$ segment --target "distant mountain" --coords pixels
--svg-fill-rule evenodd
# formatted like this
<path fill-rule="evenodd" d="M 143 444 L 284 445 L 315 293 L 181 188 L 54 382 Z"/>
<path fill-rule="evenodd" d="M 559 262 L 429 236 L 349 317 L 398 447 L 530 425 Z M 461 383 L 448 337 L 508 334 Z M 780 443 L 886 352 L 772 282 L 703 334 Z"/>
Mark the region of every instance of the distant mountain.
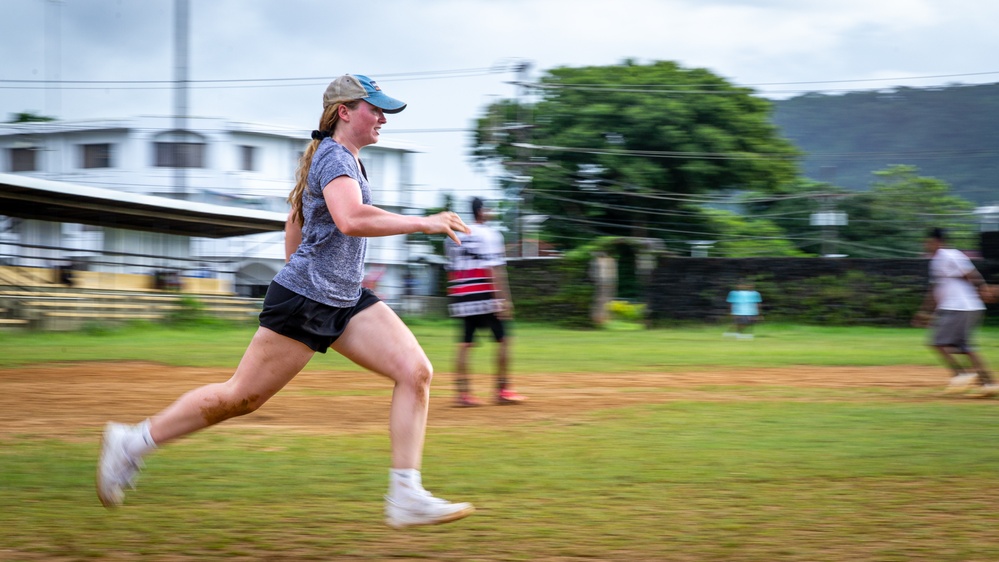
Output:
<path fill-rule="evenodd" d="M 811 94 L 774 102 L 774 122 L 806 155 L 802 162 L 804 174 L 809 178 L 856 190 L 866 190 L 874 179 L 872 172 L 898 164 L 918 166 L 920 175 L 937 178 L 948 183 L 956 194 L 979 204 L 999 204 L 999 84 L 966 86 L 960 85 L 936 88 L 900 88 L 887 91 L 855 92 L 841 95 Z"/>

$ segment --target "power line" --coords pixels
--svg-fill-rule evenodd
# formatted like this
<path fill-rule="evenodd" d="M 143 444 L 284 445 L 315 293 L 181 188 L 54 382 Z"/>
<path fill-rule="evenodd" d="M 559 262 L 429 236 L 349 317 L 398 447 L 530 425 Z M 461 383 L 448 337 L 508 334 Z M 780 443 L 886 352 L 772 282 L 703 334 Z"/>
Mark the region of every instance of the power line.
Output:
<path fill-rule="evenodd" d="M 649 84 L 615 84 L 569 83 L 556 81 L 536 83 L 514 83 L 521 86 L 539 90 L 556 89 L 604 92 L 694 94 L 745 94 L 745 89 L 761 87 L 864 83 L 910 81 L 961 78 L 999 75 L 999 71 L 986 71 L 984 72 L 896 77 L 890 78 L 876 78 L 820 80 L 738 84 L 729 82 L 705 83 Z M 768 93 L 794 93 L 807 92 L 811 90 L 794 89 L 796 90 L 769 90 Z M 828 92 L 843 92 L 856 91 L 855 89 L 822 89 Z"/>
<path fill-rule="evenodd" d="M 690 211 L 670 209 L 657 209 L 649 207 L 641 207 L 610 204 L 605 201 L 585 200 L 557 195 L 554 193 L 579 193 L 564 191 L 543 191 L 535 189 L 529 189 L 524 191 L 535 197 L 585 206 L 589 206 L 626 212 L 633 212 L 648 215 L 670 217 L 703 217 L 703 211 Z M 795 211 L 783 214 L 755 215 L 751 218 L 759 218 L 785 216 L 810 213 L 810 211 Z M 692 200 L 687 202 L 704 207 L 711 204 Z M 612 192 L 603 192 L 607 195 L 638 195 L 634 194 Z M 676 199 L 668 197 L 656 198 L 657 200 L 675 201 Z M 814 194 L 795 196 L 806 198 L 815 198 Z"/>
<path fill-rule="evenodd" d="M 820 238 L 793 236 L 754 236 L 701 231 L 679 230 L 645 226 L 645 231 L 692 235 L 696 238 L 703 239 L 715 239 L 718 243 L 733 242 L 766 242 L 776 240 L 783 240 L 794 243 L 808 242 L 816 246 L 824 241 Z M 871 252 L 882 253 L 889 256 L 918 256 L 923 255 L 923 251 L 916 251 L 872 245 L 843 239 L 839 239 L 836 244 Z M 568 222 L 582 226 L 609 226 L 619 228 L 628 228 L 635 225 L 623 224 L 618 224 L 566 216 L 550 216 L 549 220 Z M 589 240 L 583 238 L 554 235 L 550 239 L 562 239 Z M 761 248 L 757 255 L 769 255 L 773 253 L 773 248 Z M 667 243 L 685 243 L 690 239 L 663 239 Z M 598 230 L 587 228 L 588 233 L 599 234 Z M 746 253 L 745 249 L 740 248 L 740 253 Z"/>
<path fill-rule="evenodd" d="M 176 80 L 51 80 L 29 79 L 0 79 L 0 89 L 35 89 L 58 85 L 64 89 L 149 89 L 172 88 L 178 84 Z M 186 80 L 185 84 L 193 88 L 208 89 L 216 88 L 287 87 L 309 86 L 328 83 L 331 78 L 327 76 L 313 77 L 263 78 Z M 378 75 L 379 81 L 401 81 L 463 78 L 510 72 L 511 67 L 493 67 L 412 72 Z"/>
<path fill-rule="evenodd" d="M 905 81 L 969 77 L 993 75 L 999 76 L 999 71 L 988 71 L 968 73 L 907 76 L 878 78 L 842 79 L 828 80 L 796 81 L 737 84 L 739 86 L 751 87 L 762 86 L 783 86 L 792 85 L 825 84 L 868 82 Z M 678 83 L 676 84 L 628 84 L 628 86 L 649 88 L 658 87 L 706 87 L 727 86 L 731 84 L 707 83 Z M 550 84 L 556 87 L 615 87 L 604 84 L 572 83 L 555 82 Z"/>
<path fill-rule="evenodd" d="M 999 70 L 996 71 L 990 71 L 969 73 L 913 76 L 886 78 L 846 79 L 814 81 L 788 82 L 763 83 L 749 84 L 749 86 L 795 85 L 816 84 L 843 83 L 866 82 L 904 81 L 970 77 L 993 75 L 999 75 Z"/>
<path fill-rule="evenodd" d="M 801 158 L 800 154 L 737 152 L 722 153 L 642 150 L 634 150 L 615 148 L 597 148 L 571 147 L 552 145 L 540 145 L 529 143 L 510 143 L 515 147 L 543 151 L 615 156 L 630 156 L 654 158 L 723 160 L 751 160 L 758 159 L 781 160 L 791 160 Z M 940 150 L 893 152 L 844 152 L 808 153 L 807 157 L 826 158 L 877 159 L 905 157 L 918 158 L 988 157 L 999 155 L 999 151 L 992 149 L 978 149 L 974 150 Z"/>
<path fill-rule="evenodd" d="M 789 160 L 798 158 L 798 154 L 766 153 L 720 153 L 646 150 L 636 150 L 613 148 L 597 148 L 571 147 L 552 145 L 539 145 L 531 143 L 511 143 L 512 147 L 532 150 L 600 155 L 636 156 L 654 158 L 663 158 L 686 159 L 694 158 L 712 160 L 741 160 L 772 159 Z"/>
<path fill-rule="evenodd" d="M 802 81 L 738 84 L 728 83 L 674 84 L 571 84 L 561 83 L 509 82 L 512 84 L 533 89 L 560 89 L 605 92 L 620 92 L 662 94 L 729 95 L 744 95 L 747 89 L 776 86 L 820 84 L 841 84 L 922 80 L 999 75 L 999 71 L 879 78 Z M 44 89 L 55 86 L 68 90 L 145 90 L 168 89 L 176 86 L 177 82 L 173 80 L 56 80 L 34 79 L 0 79 L 0 89 L 17 90 Z M 273 88 L 315 86 L 329 82 L 330 76 L 307 76 L 303 77 L 278 77 L 186 80 L 185 85 L 195 89 Z M 507 73 L 517 70 L 519 64 L 510 63 L 485 67 L 378 74 L 380 81 L 401 81 L 454 79 Z M 794 94 L 812 91 L 811 90 L 768 90 L 768 93 Z M 822 89 L 826 92 L 840 93 L 860 91 L 856 89 Z"/>

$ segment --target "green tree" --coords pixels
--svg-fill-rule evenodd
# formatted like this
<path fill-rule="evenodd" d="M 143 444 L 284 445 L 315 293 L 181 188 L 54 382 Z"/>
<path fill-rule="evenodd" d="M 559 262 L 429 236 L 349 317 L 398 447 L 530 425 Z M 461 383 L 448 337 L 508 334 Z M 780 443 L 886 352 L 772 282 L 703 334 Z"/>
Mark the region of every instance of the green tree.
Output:
<path fill-rule="evenodd" d="M 7 122 L 12 123 L 50 122 L 55 120 L 55 118 L 41 115 L 30 111 L 27 111 L 11 114 L 11 119 Z"/>
<path fill-rule="evenodd" d="M 802 180 L 782 199 L 761 200 L 750 207 L 752 215 L 772 219 L 801 250 L 818 255 L 833 247 L 835 251 L 853 257 L 912 257 L 921 254 L 926 233 L 931 227 L 940 226 L 950 230 L 955 247 L 974 247 L 974 205 L 969 201 L 952 193 L 949 184 L 937 179 L 919 176 L 916 167 L 899 165 L 875 172 L 875 179 L 869 191 L 859 193 L 826 184 Z M 848 224 L 823 232 L 821 227 L 811 225 L 811 214 L 821 211 L 837 211 L 847 214 Z M 823 238 L 829 235 L 835 236 L 833 241 Z"/>
<path fill-rule="evenodd" d="M 825 210 L 841 210 L 836 207 L 837 202 L 857 194 L 846 189 L 820 182 L 800 178 L 781 193 L 774 197 L 763 194 L 753 194 L 746 205 L 750 217 L 769 220 L 784 233 L 784 237 L 800 251 L 808 255 L 819 255 L 823 253 L 823 233 L 820 228 L 811 225 L 812 214 Z"/>
<path fill-rule="evenodd" d="M 908 256 L 921 254 L 927 231 L 936 226 L 947 228 L 952 234 L 952 243 L 957 247 L 973 247 L 974 219 L 974 205 L 969 201 L 952 193 L 949 185 L 938 179 L 919 176 L 916 167 L 899 165 L 875 172 L 876 179 L 869 191 L 844 199 L 841 208 L 849 215 L 849 224 L 842 232 L 845 253 L 855 257 L 883 257 L 887 255 Z"/>
<path fill-rule="evenodd" d="M 787 239 L 784 231 L 771 220 L 740 215 L 728 211 L 708 209 L 704 212 L 708 220 L 707 227 L 716 234 L 712 239 L 715 243 L 711 252 L 712 256 L 735 258 L 752 257 L 803 257 L 807 255 Z"/>
<path fill-rule="evenodd" d="M 511 183 L 532 211 L 550 216 L 543 226 L 549 238 L 564 248 L 572 248 L 600 236 L 630 236 L 659 238 L 675 243 L 704 237 L 711 218 L 704 213 L 704 195 L 723 190 L 750 190 L 765 193 L 781 192 L 796 177 L 798 154 L 770 122 L 770 103 L 704 69 L 685 69 L 670 61 L 643 65 L 628 61 L 612 67 L 555 68 L 542 77 L 531 100 L 504 100 L 490 106 L 478 120 L 471 154 L 476 163 L 501 165 L 515 182 Z"/>

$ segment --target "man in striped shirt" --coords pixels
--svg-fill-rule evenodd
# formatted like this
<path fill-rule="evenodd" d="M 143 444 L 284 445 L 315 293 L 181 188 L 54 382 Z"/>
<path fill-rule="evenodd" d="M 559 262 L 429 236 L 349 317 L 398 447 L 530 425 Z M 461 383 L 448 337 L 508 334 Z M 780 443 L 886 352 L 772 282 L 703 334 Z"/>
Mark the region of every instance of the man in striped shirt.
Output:
<path fill-rule="evenodd" d="M 497 344 L 496 359 L 496 400 L 498 404 L 516 404 L 526 399 L 510 388 L 508 372 L 510 339 L 508 322 L 513 317 L 513 306 L 506 277 L 504 240 L 501 234 L 487 224 L 489 216 L 482 199 L 474 197 L 471 204 L 475 224 L 469 224 L 470 233 L 460 235 L 461 245 L 447 239 L 449 312 L 451 317 L 462 318 L 462 332 L 458 347 L 455 372 L 458 394 L 457 405 L 465 407 L 476 406 L 483 404 L 472 393 L 467 371 L 469 350 L 474 345 L 475 333 L 479 328 L 489 328 Z"/>

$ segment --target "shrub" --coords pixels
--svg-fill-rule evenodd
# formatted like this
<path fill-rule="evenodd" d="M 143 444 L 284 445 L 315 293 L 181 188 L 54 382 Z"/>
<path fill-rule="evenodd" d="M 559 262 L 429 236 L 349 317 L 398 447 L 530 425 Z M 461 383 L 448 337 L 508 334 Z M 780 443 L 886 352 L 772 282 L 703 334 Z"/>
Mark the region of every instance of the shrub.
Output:
<path fill-rule="evenodd" d="M 622 300 L 613 300 L 607 304 L 607 309 L 613 318 L 617 320 L 632 322 L 640 322 L 644 320 L 645 316 L 646 305 L 641 303 L 632 303 Z"/>

